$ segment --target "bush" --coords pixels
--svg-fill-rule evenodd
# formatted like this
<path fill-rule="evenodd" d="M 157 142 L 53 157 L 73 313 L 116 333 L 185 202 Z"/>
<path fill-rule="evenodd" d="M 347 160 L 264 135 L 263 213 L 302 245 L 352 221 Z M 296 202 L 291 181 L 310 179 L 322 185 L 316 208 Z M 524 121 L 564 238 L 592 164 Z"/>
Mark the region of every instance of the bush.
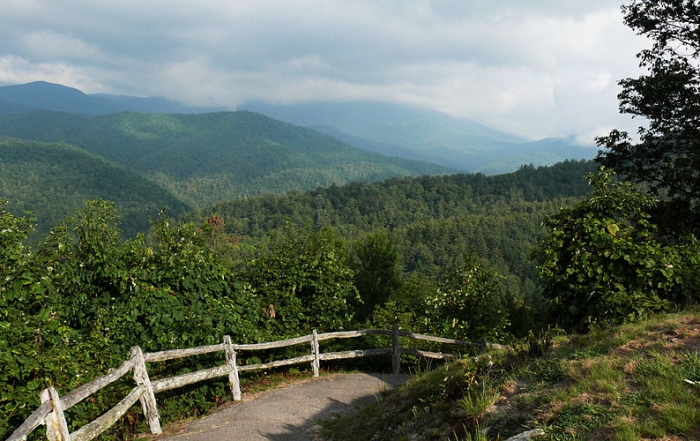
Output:
<path fill-rule="evenodd" d="M 602 168 L 596 174 L 587 174 L 587 179 L 593 190 L 590 197 L 570 209 L 564 209 L 544 221 L 550 232 L 540 243 L 535 255 L 543 287 L 543 297 L 549 301 L 550 313 L 554 321 L 568 328 L 585 329 L 592 324 L 605 324 L 631 320 L 687 302 L 693 295 L 684 281 L 693 277 L 692 262 L 697 260 L 697 246 L 692 239 L 682 245 L 660 243 L 656 237 L 656 226 L 650 222 L 649 212 L 657 205 L 654 198 L 639 191 L 630 183 L 616 181 L 614 171 Z"/>

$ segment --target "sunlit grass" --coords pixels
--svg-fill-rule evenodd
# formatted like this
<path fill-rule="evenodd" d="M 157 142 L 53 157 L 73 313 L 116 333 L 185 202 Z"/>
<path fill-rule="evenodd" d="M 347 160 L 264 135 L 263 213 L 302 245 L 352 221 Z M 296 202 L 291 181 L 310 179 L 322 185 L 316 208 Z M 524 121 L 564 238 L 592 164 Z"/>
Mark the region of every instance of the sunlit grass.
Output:
<path fill-rule="evenodd" d="M 456 402 L 460 410 L 463 411 L 466 417 L 475 418 L 475 419 L 482 418 L 487 412 L 498 400 L 500 395 L 497 389 L 491 388 L 484 381 L 480 388 L 469 392 L 463 397 Z"/>
<path fill-rule="evenodd" d="M 525 342 L 494 356 L 492 369 L 486 371 L 475 366 L 473 358 L 426 372 L 399 391 L 391 393 L 379 404 L 369 411 L 338 421 L 333 425 L 347 427 L 342 435 L 328 438 L 349 440 L 392 439 L 379 433 L 401 428 L 402 439 L 453 439 L 459 441 L 474 439 L 504 439 L 529 429 L 542 428 L 546 432 L 537 440 L 605 440 L 628 441 L 643 439 L 700 439 L 700 383 L 700 350 L 700 312 L 696 309 L 683 313 L 655 317 L 645 321 L 607 329 L 595 330 L 586 335 L 557 336 L 551 349 L 538 358 L 527 357 Z M 354 435 L 375 424 L 361 436 Z M 489 428 L 484 435 L 479 428 Z"/>

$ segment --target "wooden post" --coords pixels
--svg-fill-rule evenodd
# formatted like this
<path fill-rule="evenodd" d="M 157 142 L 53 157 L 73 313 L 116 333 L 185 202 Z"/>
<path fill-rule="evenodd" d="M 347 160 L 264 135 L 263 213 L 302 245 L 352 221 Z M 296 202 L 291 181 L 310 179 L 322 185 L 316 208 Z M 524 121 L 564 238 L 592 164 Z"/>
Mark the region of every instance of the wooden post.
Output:
<path fill-rule="evenodd" d="M 230 336 L 226 335 L 223 338 L 225 348 L 226 362 L 230 369 L 229 376 L 229 383 L 234 401 L 239 401 L 242 399 L 241 394 L 240 383 L 236 358 L 236 353 L 232 345 Z"/>
<path fill-rule="evenodd" d="M 137 384 L 145 389 L 143 394 L 140 399 L 145 417 L 148 421 L 150 429 L 152 434 L 158 434 L 162 433 L 159 419 L 159 415 L 155 398 L 154 390 L 148 375 L 143 354 L 140 347 L 136 346 L 131 348 L 131 353 L 134 360 L 134 379 Z"/>
<path fill-rule="evenodd" d="M 43 403 L 47 401 L 51 401 L 52 410 L 45 419 L 46 425 L 46 434 L 49 441 L 70 441 L 71 439 L 70 432 L 68 431 L 67 424 L 59 396 L 56 390 L 52 387 L 41 391 L 41 402 Z"/>
<path fill-rule="evenodd" d="M 320 349 L 319 345 L 318 336 L 316 330 L 313 330 L 312 333 L 311 348 L 312 354 L 314 357 L 312 363 L 313 377 L 319 377 L 320 361 Z"/>
<path fill-rule="evenodd" d="M 399 328 L 398 323 L 395 322 L 393 329 L 392 340 L 393 349 L 392 364 L 394 374 L 400 374 L 400 356 L 401 352 L 400 349 L 399 332 Z"/>

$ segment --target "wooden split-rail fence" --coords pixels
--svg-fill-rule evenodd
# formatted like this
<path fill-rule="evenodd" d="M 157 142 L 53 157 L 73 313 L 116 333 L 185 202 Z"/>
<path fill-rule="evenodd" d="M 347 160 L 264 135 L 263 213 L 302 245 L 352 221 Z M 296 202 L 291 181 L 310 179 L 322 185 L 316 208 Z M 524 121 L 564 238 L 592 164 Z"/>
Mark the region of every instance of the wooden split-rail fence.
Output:
<path fill-rule="evenodd" d="M 320 361 L 392 354 L 393 372 L 400 373 L 400 354 L 411 354 L 423 357 L 442 359 L 453 359 L 455 355 L 400 347 L 400 336 L 425 341 L 477 347 L 483 350 L 500 345 L 468 342 L 401 331 L 396 327 L 392 330 L 365 330 L 334 332 L 318 334 L 314 331 L 309 335 L 285 340 L 255 344 L 232 344 L 230 336 L 224 336 L 222 344 L 183 349 L 177 349 L 144 354 L 138 346 L 131 349 L 131 357 L 116 369 L 62 396 L 52 387 L 41 391 L 41 404 L 6 441 L 23 441 L 41 425 L 46 425 L 46 438 L 50 441 L 91 441 L 117 422 L 136 402 L 140 401 L 151 431 L 154 435 L 161 433 L 160 418 L 155 397 L 156 393 L 174 389 L 206 380 L 228 376 L 231 392 L 234 400 L 241 400 L 239 372 L 264 369 L 310 362 L 314 378 L 319 375 Z M 136 385 L 130 393 L 100 417 L 71 433 L 68 428 L 64 412 L 103 388 L 118 380 L 132 370 Z M 225 355 L 225 364 L 215 367 L 161 379 L 149 379 L 146 362 L 159 362 L 222 351 Z M 274 349 L 296 345 L 303 343 L 310 344 L 310 354 L 293 358 L 251 365 L 238 366 L 236 360 L 237 352 Z M 367 335 L 392 335 L 392 347 L 321 353 L 319 346 L 320 341 L 364 336 Z"/>

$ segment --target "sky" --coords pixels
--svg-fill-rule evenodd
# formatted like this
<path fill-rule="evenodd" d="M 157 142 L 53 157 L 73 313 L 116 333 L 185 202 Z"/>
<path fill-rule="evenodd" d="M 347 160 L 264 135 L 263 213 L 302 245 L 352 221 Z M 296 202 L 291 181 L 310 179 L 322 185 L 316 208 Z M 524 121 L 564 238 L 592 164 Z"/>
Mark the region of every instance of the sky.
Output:
<path fill-rule="evenodd" d="M 282 103 L 317 101 L 383 101 L 433 109 L 532 139 L 557 136 L 577 136 L 584 144 L 616 127 L 633 132 L 638 122 L 618 113 L 619 79 L 640 75 L 636 54 L 650 43 L 623 25 L 619 2 L 611 0 L 87 0 L 0 0 L 0 86 L 43 80 L 77 88 L 84 92 L 142 96 L 160 96 L 187 104 L 234 108 L 247 101 Z"/>

